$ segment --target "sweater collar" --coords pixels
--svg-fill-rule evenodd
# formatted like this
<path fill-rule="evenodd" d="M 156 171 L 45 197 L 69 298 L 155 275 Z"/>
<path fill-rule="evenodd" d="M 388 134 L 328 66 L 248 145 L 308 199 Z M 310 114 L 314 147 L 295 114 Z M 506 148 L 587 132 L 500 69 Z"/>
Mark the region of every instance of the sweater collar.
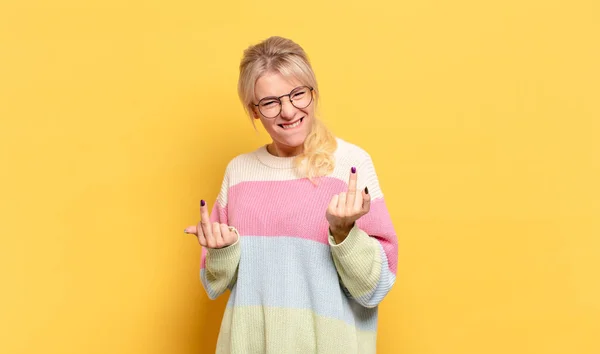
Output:
<path fill-rule="evenodd" d="M 267 149 L 267 145 L 265 144 L 256 150 L 255 154 L 260 162 L 267 166 L 278 169 L 294 169 L 294 161 L 295 157 L 281 157 L 275 156 L 269 153 Z"/>

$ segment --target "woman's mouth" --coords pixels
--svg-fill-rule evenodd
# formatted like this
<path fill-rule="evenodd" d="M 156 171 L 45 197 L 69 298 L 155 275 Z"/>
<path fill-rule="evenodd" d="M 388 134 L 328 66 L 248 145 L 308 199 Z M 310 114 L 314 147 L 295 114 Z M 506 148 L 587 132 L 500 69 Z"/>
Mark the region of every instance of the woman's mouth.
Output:
<path fill-rule="evenodd" d="M 302 124 L 304 117 L 301 118 L 295 122 L 290 124 L 278 124 L 278 126 L 279 126 L 285 130 L 289 130 L 294 129 L 298 127 Z"/>

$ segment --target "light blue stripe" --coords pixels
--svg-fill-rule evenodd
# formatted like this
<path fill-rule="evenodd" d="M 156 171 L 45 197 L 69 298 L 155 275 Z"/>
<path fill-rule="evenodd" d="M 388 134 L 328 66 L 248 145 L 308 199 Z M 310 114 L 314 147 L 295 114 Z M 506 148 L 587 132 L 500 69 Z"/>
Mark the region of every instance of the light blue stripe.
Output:
<path fill-rule="evenodd" d="M 377 330 L 377 308 L 366 308 L 344 294 L 328 245 L 309 240 L 291 237 L 275 237 L 245 236 L 240 239 L 241 245 L 241 257 L 238 272 L 238 277 L 229 299 L 228 306 L 258 306 L 310 309 L 319 315 L 341 320 L 362 330 Z"/>
<path fill-rule="evenodd" d="M 381 268 L 381 273 L 376 287 L 370 294 L 364 295 L 357 299 L 358 302 L 364 306 L 369 307 L 373 307 L 378 305 L 383 299 L 391 289 L 396 279 L 395 275 L 390 271 L 388 263 L 387 256 L 380 242 L 378 242 L 381 257 L 382 261 Z"/>

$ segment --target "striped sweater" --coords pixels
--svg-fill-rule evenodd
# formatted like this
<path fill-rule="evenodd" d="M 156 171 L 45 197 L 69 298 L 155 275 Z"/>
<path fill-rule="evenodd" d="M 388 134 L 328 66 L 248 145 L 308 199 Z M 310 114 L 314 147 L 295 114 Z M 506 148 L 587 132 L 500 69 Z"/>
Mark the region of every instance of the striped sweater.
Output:
<path fill-rule="evenodd" d="M 335 169 L 330 175 L 318 178 L 318 186 L 298 176 L 291 157 L 277 157 L 270 154 L 264 145 L 255 151 L 237 156 L 228 164 L 220 192 L 211 212 L 211 221 L 225 223 L 236 228 L 240 236 L 236 243 L 223 249 L 202 249 L 200 277 L 204 288 L 212 300 L 230 289 L 230 297 L 222 320 L 216 353 L 328 353 L 375 353 L 378 305 L 394 284 L 397 265 L 397 240 L 370 155 L 358 146 L 337 138 L 338 147 L 335 153 Z M 357 186 L 359 191 L 367 185 L 371 198 L 370 211 L 358 220 L 344 241 L 337 245 L 330 233 L 325 214 L 332 196 L 347 191 L 349 172 L 352 166 L 357 167 Z"/>

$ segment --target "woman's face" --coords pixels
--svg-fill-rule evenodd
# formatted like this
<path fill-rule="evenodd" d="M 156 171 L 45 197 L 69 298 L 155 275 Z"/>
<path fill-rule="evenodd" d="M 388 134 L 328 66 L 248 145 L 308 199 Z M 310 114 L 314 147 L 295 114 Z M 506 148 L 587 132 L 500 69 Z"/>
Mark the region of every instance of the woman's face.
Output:
<path fill-rule="evenodd" d="M 303 150 L 303 144 L 310 131 L 314 115 L 314 109 L 315 103 L 314 99 L 306 108 L 299 109 L 292 105 L 288 96 L 281 98 L 281 113 L 271 119 L 265 118 L 259 111 L 257 106 L 254 111 L 255 118 L 260 118 L 264 127 L 272 139 L 279 156 L 294 156 L 300 154 Z M 255 85 L 255 104 L 265 97 L 279 97 L 283 95 L 288 95 L 293 89 L 304 85 L 295 79 L 287 79 L 278 73 L 268 73 L 258 79 Z M 312 90 L 307 93 L 312 96 Z"/>

